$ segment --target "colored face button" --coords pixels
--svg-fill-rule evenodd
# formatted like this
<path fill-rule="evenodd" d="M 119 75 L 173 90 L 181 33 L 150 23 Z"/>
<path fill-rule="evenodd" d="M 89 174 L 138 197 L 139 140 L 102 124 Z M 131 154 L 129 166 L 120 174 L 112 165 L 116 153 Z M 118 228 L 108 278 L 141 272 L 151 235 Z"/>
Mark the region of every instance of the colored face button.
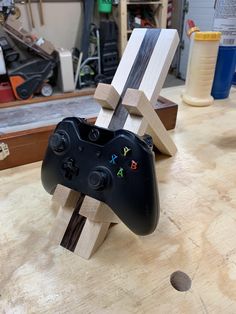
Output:
<path fill-rule="evenodd" d="M 117 177 L 123 178 L 124 176 L 124 169 L 122 168 L 121 167 L 117 173 Z"/>
<path fill-rule="evenodd" d="M 138 166 L 138 162 L 137 162 L 133 160 L 131 162 L 130 168 L 133 170 L 137 170 Z"/>
<path fill-rule="evenodd" d="M 125 146 L 122 150 L 122 154 L 125 158 L 127 155 L 127 154 L 131 152 L 131 149 L 129 147 Z"/>
<path fill-rule="evenodd" d="M 111 160 L 109 161 L 110 163 L 115 165 L 116 163 L 116 161 L 118 157 L 116 154 L 112 154 Z"/>

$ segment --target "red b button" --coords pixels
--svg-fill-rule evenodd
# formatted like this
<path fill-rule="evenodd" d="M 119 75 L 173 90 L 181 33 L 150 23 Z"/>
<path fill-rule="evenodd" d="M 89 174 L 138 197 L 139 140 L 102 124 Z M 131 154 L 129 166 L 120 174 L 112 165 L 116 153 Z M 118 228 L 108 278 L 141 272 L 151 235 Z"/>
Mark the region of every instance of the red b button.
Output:
<path fill-rule="evenodd" d="M 138 167 L 138 163 L 136 161 L 132 160 L 131 163 L 130 168 L 133 170 L 137 170 Z"/>

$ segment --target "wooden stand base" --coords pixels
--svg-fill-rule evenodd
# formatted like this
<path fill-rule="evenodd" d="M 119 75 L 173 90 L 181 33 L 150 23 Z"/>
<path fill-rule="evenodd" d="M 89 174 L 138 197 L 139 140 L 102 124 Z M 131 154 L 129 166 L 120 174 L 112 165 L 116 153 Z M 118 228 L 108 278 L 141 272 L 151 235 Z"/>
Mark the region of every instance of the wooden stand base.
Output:
<path fill-rule="evenodd" d="M 80 192 L 73 191 L 63 186 L 58 185 L 53 196 L 53 201 L 60 205 L 58 213 L 49 235 L 50 241 L 56 244 L 59 244 L 70 251 L 74 252 L 87 259 L 92 255 L 103 242 L 108 230 L 110 223 L 118 223 L 119 219 L 107 205 L 103 203 L 86 196 L 87 197 L 81 196 Z"/>

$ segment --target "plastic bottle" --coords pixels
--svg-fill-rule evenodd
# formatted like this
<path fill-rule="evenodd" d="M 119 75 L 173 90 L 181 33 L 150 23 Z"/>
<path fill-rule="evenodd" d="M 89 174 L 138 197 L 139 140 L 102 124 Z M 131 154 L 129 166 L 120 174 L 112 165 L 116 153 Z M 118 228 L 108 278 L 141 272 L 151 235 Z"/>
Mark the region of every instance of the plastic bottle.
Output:
<path fill-rule="evenodd" d="M 195 32 L 193 35 L 193 40 L 189 57 L 185 89 L 182 96 L 184 102 L 190 105 L 195 106 L 207 106 L 213 103 L 213 98 L 211 95 L 211 91 L 215 68 L 221 33 L 219 32 Z"/>
<path fill-rule="evenodd" d="M 215 100 L 216 99 L 223 99 L 228 98 L 233 81 L 235 71 L 236 57 L 236 46 L 234 47 L 224 46 L 220 46 L 217 61 L 215 74 L 211 93 Z"/>
<path fill-rule="evenodd" d="M 230 88 L 234 81 L 234 77 L 236 62 L 236 1 L 228 0 L 217 0 L 216 5 L 213 27 L 213 30 L 221 31 L 222 33 L 216 67 L 212 90 L 211 95 L 216 99 L 223 99 L 228 97 L 230 92 Z"/>

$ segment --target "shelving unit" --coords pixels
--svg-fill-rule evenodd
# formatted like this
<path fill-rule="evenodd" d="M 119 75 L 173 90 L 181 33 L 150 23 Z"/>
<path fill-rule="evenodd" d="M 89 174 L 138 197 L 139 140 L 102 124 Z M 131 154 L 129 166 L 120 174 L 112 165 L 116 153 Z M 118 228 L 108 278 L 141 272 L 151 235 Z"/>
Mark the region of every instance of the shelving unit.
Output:
<path fill-rule="evenodd" d="M 154 1 L 142 1 L 120 0 L 120 2 L 117 8 L 118 14 L 117 18 L 119 27 L 119 46 L 120 54 L 121 56 L 123 52 L 127 43 L 128 38 L 129 36 L 132 32 L 132 30 L 128 29 L 128 21 L 127 23 L 128 14 L 130 7 L 139 6 L 151 5 L 154 13 L 155 27 L 166 28 L 168 0 Z"/>

